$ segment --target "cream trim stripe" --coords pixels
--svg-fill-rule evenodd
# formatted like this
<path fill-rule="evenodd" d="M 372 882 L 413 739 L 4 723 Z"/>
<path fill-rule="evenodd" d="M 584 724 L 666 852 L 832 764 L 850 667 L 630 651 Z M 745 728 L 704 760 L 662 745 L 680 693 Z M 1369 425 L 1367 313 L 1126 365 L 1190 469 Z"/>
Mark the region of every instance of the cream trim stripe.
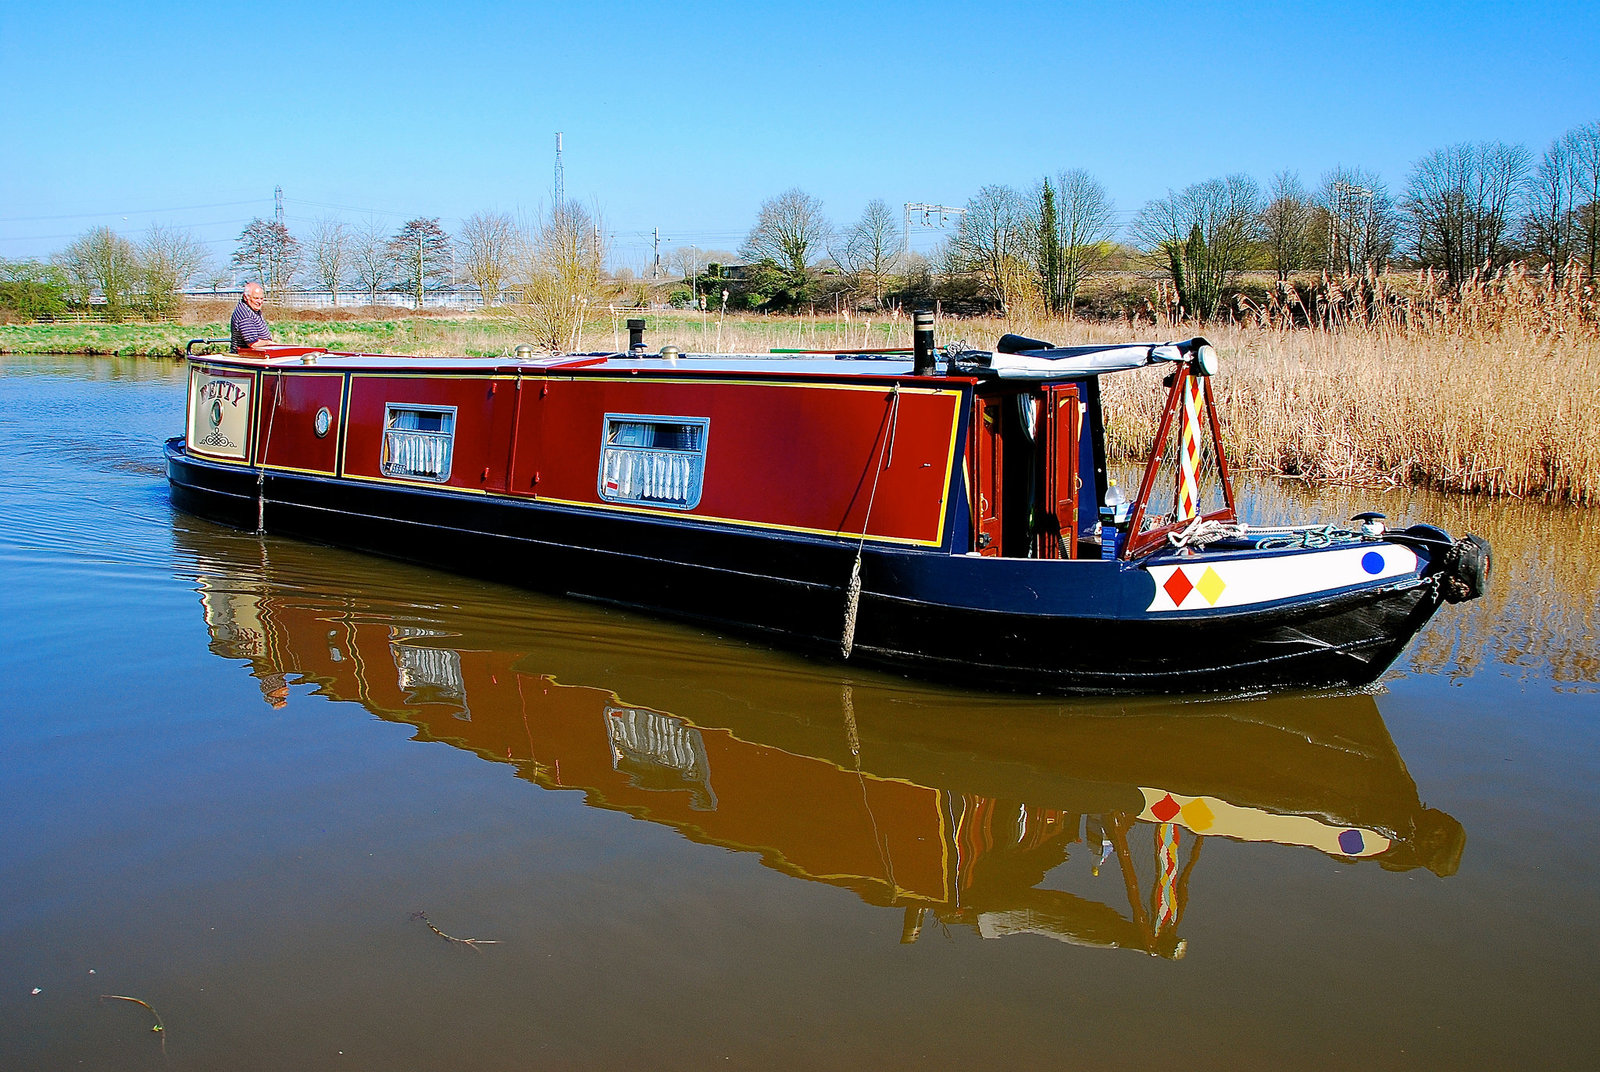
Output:
<path fill-rule="evenodd" d="M 1245 606 L 1355 587 L 1416 573 L 1420 561 L 1411 549 L 1392 543 L 1372 542 L 1349 547 L 1297 554 L 1274 554 L 1258 558 L 1208 560 L 1204 554 L 1176 564 L 1153 565 L 1146 568 L 1156 585 L 1146 612 L 1190 611 Z"/>

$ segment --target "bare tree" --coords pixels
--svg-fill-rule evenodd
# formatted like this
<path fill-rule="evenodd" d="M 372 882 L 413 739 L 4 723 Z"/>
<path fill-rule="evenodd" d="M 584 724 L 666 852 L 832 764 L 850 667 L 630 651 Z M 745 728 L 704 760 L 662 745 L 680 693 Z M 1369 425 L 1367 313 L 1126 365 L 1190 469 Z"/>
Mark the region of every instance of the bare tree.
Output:
<path fill-rule="evenodd" d="M 440 225 L 438 218 L 424 218 L 418 217 L 406 222 L 389 242 L 390 263 L 396 274 L 396 285 L 414 295 L 417 309 L 422 308 L 425 292 L 446 286 L 451 282 L 453 274 L 453 253 L 450 238 Z"/>
<path fill-rule="evenodd" d="M 875 305 L 881 302 L 886 285 L 892 276 L 904 251 L 902 228 L 895 214 L 881 198 L 869 202 L 858 221 L 846 232 L 831 253 L 853 289 L 860 293 L 869 293 Z"/>
<path fill-rule="evenodd" d="M 937 294 L 939 282 L 934 273 L 935 266 L 948 263 L 947 250 L 942 244 L 928 255 L 909 250 L 900 258 L 897 291 L 906 302 L 923 303 L 932 302 Z"/>
<path fill-rule="evenodd" d="M 310 272 L 321 288 L 331 293 L 333 306 L 337 307 L 340 290 L 352 265 L 354 241 L 351 232 L 342 221 L 326 217 L 317 221 L 313 228 L 309 242 Z"/>
<path fill-rule="evenodd" d="M 509 214 L 479 212 L 464 221 L 458 240 L 459 266 L 463 278 L 478 290 L 485 308 L 498 303 L 519 252 L 521 237 L 515 222 Z"/>
<path fill-rule="evenodd" d="M 707 253 L 695 246 L 675 246 L 668 254 L 668 264 L 671 269 L 682 281 L 691 303 L 698 297 L 702 277 L 708 262 Z M 675 304 L 681 299 L 682 293 L 674 289 L 672 298 Z"/>
<path fill-rule="evenodd" d="M 383 288 L 390 275 L 389 237 L 379 221 L 368 220 L 354 231 L 351 237 L 350 253 L 354 278 L 367 293 L 369 304 L 376 305 L 378 292 Z"/>
<path fill-rule="evenodd" d="M 519 322 L 532 333 L 534 342 L 554 352 L 575 350 L 583 324 L 600 299 L 604 281 L 604 253 L 599 224 L 580 204 L 570 202 L 551 211 L 526 247 L 523 269 L 522 299 L 512 311 Z"/>
<path fill-rule="evenodd" d="M 1311 244 L 1314 209 L 1296 173 L 1282 170 L 1274 178 L 1262 216 L 1263 237 L 1278 281 L 1287 281 L 1292 274 L 1311 266 L 1312 249 Z"/>
<path fill-rule="evenodd" d="M 1427 153 L 1412 169 L 1404 204 L 1412 250 L 1420 264 L 1443 271 L 1452 283 L 1458 286 L 1480 267 L 1499 268 L 1509 259 L 1511 223 L 1529 171 L 1530 157 L 1526 147 L 1498 142 L 1462 143 Z"/>
<path fill-rule="evenodd" d="M 985 185 L 967 203 L 957 231 L 947 246 L 946 261 L 951 272 L 975 275 L 984 293 L 998 304 L 1003 313 L 1021 295 L 1034 271 L 1033 248 L 1037 230 L 1026 200 L 1013 187 L 1002 185 Z"/>
<path fill-rule="evenodd" d="M 188 230 L 152 223 L 138 245 L 139 267 L 137 287 L 142 304 L 151 312 L 169 314 L 178 308 L 180 300 L 178 292 L 202 274 L 209 266 L 210 256 L 205 246 Z"/>
<path fill-rule="evenodd" d="M 1205 181 L 1145 204 L 1130 228 L 1150 259 L 1164 266 L 1170 274 L 1181 307 L 1190 314 L 1206 320 L 1216 315 L 1226 288 L 1248 264 L 1260 234 L 1260 197 L 1258 185 L 1250 177 L 1237 174 Z"/>
<path fill-rule="evenodd" d="M 239 237 L 239 243 L 231 257 L 231 262 L 235 267 L 243 269 L 259 280 L 270 294 L 281 296 L 288 288 L 301 263 L 301 245 L 283 224 L 258 218 L 253 218 Z"/>
<path fill-rule="evenodd" d="M 219 266 L 213 265 L 200 276 L 201 285 L 209 288 L 215 297 L 223 288 L 230 288 L 236 284 L 236 271 L 229 266 Z"/>
<path fill-rule="evenodd" d="M 1574 232 L 1578 224 L 1577 199 L 1581 177 L 1579 152 L 1572 131 L 1550 143 L 1528 186 L 1528 211 L 1523 219 L 1520 231 L 1521 242 L 1527 251 L 1550 268 L 1559 280 L 1574 247 Z"/>
<path fill-rule="evenodd" d="M 1568 134 L 1576 169 L 1576 222 L 1573 235 L 1574 255 L 1584 262 L 1588 279 L 1595 280 L 1600 269 L 1600 119 L 1576 128 Z"/>
<path fill-rule="evenodd" d="M 1060 252 L 1060 281 L 1053 307 L 1055 311 L 1071 316 L 1082 283 L 1103 264 L 1116 229 L 1114 204 L 1099 181 L 1083 169 L 1069 169 L 1058 173 L 1055 191 L 1055 233 Z"/>
<path fill-rule="evenodd" d="M 72 241 L 55 259 L 68 275 L 76 301 L 88 305 L 97 291 L 106 303 L 108 317 L 120 319 L 134 298 L 139 272 L 139 255 L 133 244 L 109 228 L 101 226 L 90 230 Z"/>
<path fill-rule="evenodd" d="M 685 284 L 690 284 L 705 262 L 705 257 L 698 247 L 690 246 L 678 246 L 670 250 L 667 256 L 668 267 L 683 280 Z"/>
<path fill-rule="evenodd" d="M 1399 229 L 1399 222 L 1386 184 L 1376 173 L 1362 168 L 1340 166 L 1334 168 L 1324 176 L 1317 200 L 1316 234 L 1322 245 L 1324 267 L 1334 274 L 1355 275 L 1370 269 L 1382 269 L 1393 255 Z"/>
<path fill-rule="evenodd" d="M 826 246 L 831 233 L 831 226 L 825 215 L 820 201 L 796 187 L 762 203 L 758 217 L 740 250 L 741 255 L 751 261 L 771 261 L 782 278 L 782 287 L 794 302 L 803 302 L 810 296 L 810 267 L 817 251 Z"/>

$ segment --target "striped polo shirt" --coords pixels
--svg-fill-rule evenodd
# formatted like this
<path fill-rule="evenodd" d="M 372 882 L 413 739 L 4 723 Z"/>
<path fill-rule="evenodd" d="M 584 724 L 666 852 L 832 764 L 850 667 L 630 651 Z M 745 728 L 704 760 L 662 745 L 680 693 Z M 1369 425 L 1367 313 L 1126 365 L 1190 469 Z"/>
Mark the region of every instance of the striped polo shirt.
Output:
<path fill-rule="evenodd" d="M 259 341 L 271 339 L 270 329 L 261 315 L 241 300 L 236 306 L 231 319 L 231 350 L 236 352 Z"/>

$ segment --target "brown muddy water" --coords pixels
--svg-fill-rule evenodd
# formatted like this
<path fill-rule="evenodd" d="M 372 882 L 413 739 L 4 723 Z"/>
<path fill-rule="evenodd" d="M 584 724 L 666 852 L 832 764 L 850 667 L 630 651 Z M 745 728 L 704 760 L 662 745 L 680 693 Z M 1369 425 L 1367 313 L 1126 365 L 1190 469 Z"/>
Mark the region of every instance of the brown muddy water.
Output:
<path fill-rule="evenodd" d="M 175 364 L 104 359 L 0 359 L 0 757 L 0 1069 L 315 1069 L 1594 1068 L 1600 1040 L 1600 663 L 1596 640 L 1600 513 L 1399 493 L 1299 492 L 1258 482 L 1249 496 L 1261 524 L 1301 511 L 1337 522 L 1362 505 L 1490 537 L 1499 568 L 1486 601 L 1445 610 L 1374 691 L 1201 701 L 1076 702 L 946 690 L 817 662 L 697 630 L 310 545 L 230 531 L 172 511 L 161 466 L 161 440 L 181 429 L 183 378 Z"/>

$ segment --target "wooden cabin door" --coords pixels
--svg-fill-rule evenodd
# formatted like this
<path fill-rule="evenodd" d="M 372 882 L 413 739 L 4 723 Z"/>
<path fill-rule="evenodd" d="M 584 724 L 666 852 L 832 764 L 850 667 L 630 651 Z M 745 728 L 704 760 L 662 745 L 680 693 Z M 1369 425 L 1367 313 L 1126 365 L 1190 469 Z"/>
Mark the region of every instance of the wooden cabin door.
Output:
<path fill-rule="evenodd" d="M 1041 445 L 1045 469 L 1043 509 L 1053 522 L 1041 527 L 1038 554 L 1041 558 L 1075 558 L 1077 548 L 1079 480 L 1078 465 L 1082 408 L 1076 386 L 1071 384 L 1056 384 L 1043 387 Z"/>
<path fill-rule="evenodd" d="M 971 509 L 974 522 L 974 550 L 985 556 L 1000 556 L 1002 552 L 1001 499 L 1003 485 L 1004 457 L 1002 432 L 1004 403 L 1012 401 L 1009 396 L 976 399 L 972 438 L 973 447 L 969 461 L 971 468 Z"/>

